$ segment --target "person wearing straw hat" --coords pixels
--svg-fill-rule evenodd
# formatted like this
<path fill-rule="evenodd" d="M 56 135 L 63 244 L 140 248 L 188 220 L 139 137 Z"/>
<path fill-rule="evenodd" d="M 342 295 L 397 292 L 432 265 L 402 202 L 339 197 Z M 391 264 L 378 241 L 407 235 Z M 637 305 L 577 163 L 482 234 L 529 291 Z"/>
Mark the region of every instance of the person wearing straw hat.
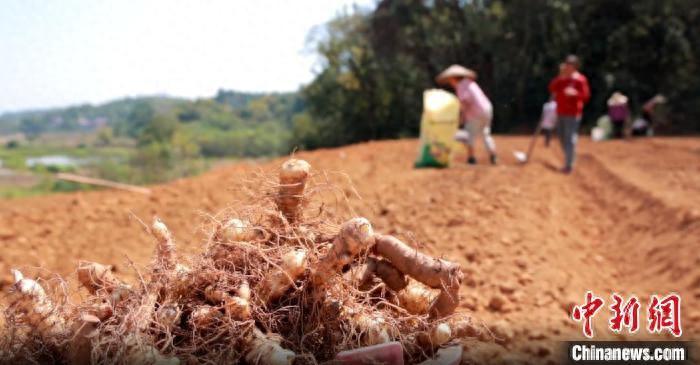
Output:
<path fill-rule="evenodd" d="M 615 91 L 607 101 L 608 109 L 608 115 L 612 123 L 613 129 L 613 138 L 624 138 L 624 127 L 626 122 L 629 117 L 630 113 L 628 105 L 628 99 L 625 95 L 618 91 Z"/>
<path fill-rule="evenodd" d="M 496 146 L 490 131 L 493 112 L 493 108 L 490 101 L 476 82 L 477 75 L 474 71 L 459 65 L 452 65 L 435 77 L 438 84 L 450 86 L 455 92 L 460 102 L 460 126 L 463 126 L 466 135 L 464 139 L 460 139 L 466 146 L 468 153 L 467 164 L 476 164 L 476 160 L 474 152 L 474 145 L 477 138 L 482 137 L 487 150 L 489 154 L 491 164 L 497 164 Z"/>
<path fill-rule="evenodd" d="M 579 60 L 577 56 L 573 55 L 568 55 L 561 66 L 559 75 L 552 80 L 549 85 L 550 94 L 554 94 L 557 105 L 558 125 L 558 133 L 565 156 L 565 163 L 561 171 L 567 174 L 572 172 L 575 159 L 579 125 L 582 117 L 584 104 L 590 99 L 590 91 L 588 82 L 586 77 L 578 71 L 579 65 Z"/>

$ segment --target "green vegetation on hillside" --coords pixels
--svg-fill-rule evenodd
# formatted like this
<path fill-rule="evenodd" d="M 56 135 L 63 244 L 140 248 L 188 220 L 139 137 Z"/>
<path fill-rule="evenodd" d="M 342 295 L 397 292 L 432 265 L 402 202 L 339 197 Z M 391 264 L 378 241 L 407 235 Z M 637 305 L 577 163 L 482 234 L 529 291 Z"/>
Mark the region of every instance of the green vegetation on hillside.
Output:
<path fill-rule="evenodd" d="M 21 140 L 10 139 L 0 151 L 0 158 L 5 168 L 17 171 L 30 171 L 46 178 L 59 167 L 48 169 L 26 167 L 27 158 L 45 156 L 61 156 L 78 159 L 90 157 L 90 160 L 70 169 L 83 174 L 117 181 L 139 184 L 161 182 L 198 173 L 207 168 L 214 159 L 274 156 L 291 152 L 294 121 L 304 116 L 304 105 L 296 93 L 253 94 L 221 90 L 211 99 L 188 100 L 157 97 L 126 99 L 97 106 L 83 106 L 41 111 L 7 114 L 0 118 L 0 123 L 6 132 L 22 132 L 27 139 Z M 67 190 L 50 184 L 43 183 L 25 192 L 30 193 L 45 190 Z M 24 195 L 15 189 L 3 195 Z"/>
<path fill-rule="evenodd" d="M 59 108 L 21 112 L 7 113 L 0 116 L 0 133 L 4 134 L 23 131 L 29 138 L 43 133 L 54 132 L 73 132 L 80 131 L 85 132 L 94 130 L 104 125 L 120 123 L 126 120 L 133 109 L 138 104 L 147 103 L 156 109 L 167 109 L 186 100 L 167 97 L 140 97 L 136 98 L 126 98 L 113 101 L 97 106 L 88 104 Z"/>

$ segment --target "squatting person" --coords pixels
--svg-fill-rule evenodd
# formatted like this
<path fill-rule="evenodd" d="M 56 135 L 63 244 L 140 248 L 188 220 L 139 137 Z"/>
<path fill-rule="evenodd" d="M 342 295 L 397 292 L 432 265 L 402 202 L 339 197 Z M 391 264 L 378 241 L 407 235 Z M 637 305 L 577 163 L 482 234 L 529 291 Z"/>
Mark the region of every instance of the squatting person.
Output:
<path fill-rule="evenodd" d="M 613 137 L 619 139 L 624 138 L 624 127 L 630 113 L 628 105 L 628 99 L 625 95 L 618 91 L 615 91 L 607 101 L 608 107 L 608 115 L 612 123 L 613 129 Z"/>
<path fill-rule="evenodd" d="M 472 164 L 476 164 L 476 160 L 474 152 L 474 145 L 477 138 L 482 136 L 492 164 L 497 164 L 496 146 L 491 134 L 491 125 L 493 113 L 493 108 L 490 101 L 476 82 L 477 75 L 474 71 L 459 65 L 452 65 L 437 76 L 436 80 L 438 84 L 448 85 L 454 89 L 460 102 L 460 127 L 463 127 L 468 134 L 465 143 L 468 153 L 468 158 L 467 163 Z"/>

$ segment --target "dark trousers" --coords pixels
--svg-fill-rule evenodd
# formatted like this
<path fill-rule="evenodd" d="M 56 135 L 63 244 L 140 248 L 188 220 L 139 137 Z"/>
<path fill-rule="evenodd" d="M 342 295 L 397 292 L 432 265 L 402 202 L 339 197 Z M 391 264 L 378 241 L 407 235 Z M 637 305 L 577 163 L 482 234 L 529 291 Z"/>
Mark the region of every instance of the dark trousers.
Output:
<path fill-rule="evenodd" d="M 578 136 L 578 131 L 580 124 L 580 117 L 576 116 L 564 116 L 560 115 L 558 118 L 557 130 L 558 130 L 559 137 L 565 156 L 565 168 L 571 170 L 575 161 L 576 153 L 576 148 Z"/>
<path fill-rule="evenodd" d="M 632 130 L 632 136 L 647 136 L 648 132 L 648 127 L 642 127 L 644 128 L 640 128 Z"/>
<path fill-rule="evenodd" d="M 614 120 L 612 121 L 613 131 L 613 138 L 623 138 L 624 136 L 624 120 Z"/>

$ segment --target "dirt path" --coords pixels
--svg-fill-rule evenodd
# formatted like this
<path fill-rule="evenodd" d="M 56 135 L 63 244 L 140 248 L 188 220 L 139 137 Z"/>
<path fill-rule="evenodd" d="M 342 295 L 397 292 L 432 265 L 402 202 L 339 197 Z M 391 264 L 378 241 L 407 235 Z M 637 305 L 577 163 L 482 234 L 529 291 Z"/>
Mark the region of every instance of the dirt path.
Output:
<path fill-rule="evenodd" d="M 610 293 L 637 294 L 645 305 L 648 294 L 674 291 L 682 295 L 684 339 L 699 339 L 700 326 L 700 139 L 658 139 L 599 143 L 582 140 L 580 161 L 573 176 L 556 173 L 558 149 L 547 151 L 540 147 L 533 161 L 525 167 L 517 165 L 509 152 L 527 145 L 525 137 L 504 137 L 497 139 L 502 158 L 502 165 L 469 167 L 461 164 L 446 170 L 414 170 L 411 166 L 417 147 L 415 140 L 376 142 L 299 154 L 319 170 L 344 171 L 362 198 L 350 200 L 357 213 L 367 216 L 380 231 L 399 235 L 433 253 L 461 262 L 467 274 L 462 290 L 463 310 L 472 312 L 499 334 L 512 337 L 505 347 L 520 350 L 535 358 L 555 360 L 559 348 L 555 340 L 580 338 L 581 327 L 568 318 L 571 305 L 580 304 L 587 289 L 609 300 Z M 203 176 L 156 187 L 151 197 L 111 191 L 71 194 L 0 202 L 0 241 L 4 248 L 0 262 L 3 284 L 8 284 L 7 270 L 13 266 L 37 266 L 66 275 L 72 273 L 78 258 L 114 264 L 121 275 L 130 276 L 125 257 L 141 265 L 147 263 L 153 248 L 138 219 L 149 221 L 154 214 L 164 218 L 184 248 L 194 250 L 202 238 L 199 223 L 205 221 L 205 214 L 220 211 L 242 197 L 241 186 L 250 173 L 260 169 L 273 170 L 280 161 L 262 164 L 252 163 L 222 167 Z M 607 313 L 600 314 L 595 333 L 613 338 L 606 326 Z"/>

